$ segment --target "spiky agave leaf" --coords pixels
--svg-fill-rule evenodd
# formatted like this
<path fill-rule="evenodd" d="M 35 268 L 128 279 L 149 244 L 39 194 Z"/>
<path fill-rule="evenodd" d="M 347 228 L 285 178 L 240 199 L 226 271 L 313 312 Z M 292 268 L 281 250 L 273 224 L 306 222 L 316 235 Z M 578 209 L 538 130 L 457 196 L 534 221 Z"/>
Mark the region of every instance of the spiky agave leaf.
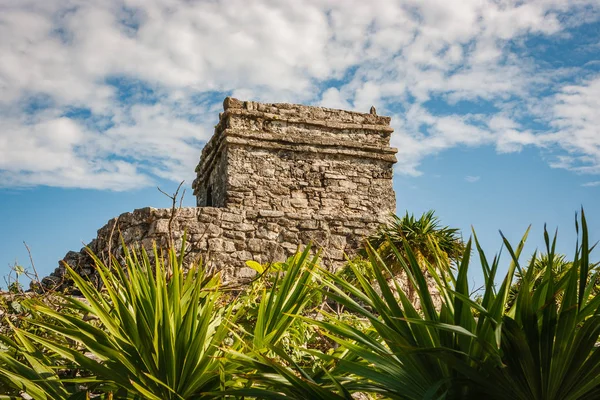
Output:
<path fill-rule="evenodd" d="M 338 357 L 336 372 L 354 377 L 361 382 L 365 390 L 378 393 L 386 397 L 398 399 L 445 398 L 469 398 L 493 390 L 502 393 L 488 378 L 485 368 L 496 368 L 501 365 L 499 343 L 504 307 L 516 265 L 512 264 L 504 281 L 498 291 L 494 284 L 497 260 L 490 267 L 476 239 L 476 245 L 485 269 L 487 291 L 483 297 L 483 305 L 471 300 L 467 279 L 470 256 L 471 241 L 467 242 L 455 273 L 448 268 L 442 268 L 427 261 L 419 260 L 408 242 L 403 242 L 401 251 L 390 240 L 387 245 L 409 281 L 416 290 L 421 309 L 416 309 L 410 300 L 409 295 L 395 279 L 388 279 L 391 274 L 389 263 L 372 247 L 366 246 L 378 289 L 356 268 L 357 286 L 332 273 L 325 281 L 330 291 L 329 296 L 349 310 L 369 320 L 373 330 L 370 335 L 342 321 L 329 319 L 314 322 L 330 333 L 331 337 L 355 356 L 354 361 Z M 436 286 L 442 304 L 435 307 L 431 290 L 432 281 Z M 432 257 L 433 262 L 447 263 L 444 257 Z M 521 251 L 525 239 L 518 246 L 517 253 Z"/>
<path fill-rule="evenodd" d="M 303 251 L 299 251 L 286 262 L 280 271 L 276 271 L 273 283 L 269 289 L 263 289 L 252 337 L 252 345 L 254 349 L 259 350 L 266 347 L 276 345 L 299 314 L 303 311 L 309 301 L 319 293 L 312 285 L 314 280 L 312 271 L 318 266 L 319 253 L 311 257 L 311 246 L 307 246 Z"/>
<path fill-rule="evenodd" d="M 269 276 L 270 287 L 263 287 L 253 331 L 248 332 L 238 325 L 237 330 L 245 338 L 243 352 L 229 351 L 233 358 L 241 367 L 237 377 L 240 382 L 244 382 L 241 388 L 220 393 L 222 395 L 248 396 L 260 398 L 335 399 L 350 399 L 351 395 L 340 382 L 331 377 L 326 369 L 314 365 L 302 367 L 287 353 L 282 341 L 283 337 L 291 334 L 294 329 L 307 329 L 314 319 L 301 315 L 309 303 L 320 294 L 320 284 L 315 280 L 319 277 L 318 268 L 319 252 L 311 256 L 311 246 L 307 246 L 303 251 L 299 251 L 285 262 L 281 264 L 279 269 Z M 290 346 L 297 346 L 299 351 L 305 354 L 310 354 L 311 350 L 307 348 L 308 343 L 291 340 Z"/>
<path fill-rule="evenodd" d="M 16 393 L 12 395 L 5 393 L 0 395 L 0 399 L 22 399 L 24 394 L 35 400 L 67 400 L 86 399 L 89 394 L 88 390 L 97 391 L 97 389 L 110 393 L 111 388 L 93 377 L 84 377 L 67 379 L 58 375 L 57 371 L 69 366 L 59 364 L 56 360 L 40 351 L 22 332 L 14 327 L 11 323 L 7 322 L 16 334 L 13 340 L 5 336 L 0 336 L 0 340 L 7 348 L 0 351 L 0 380 L 4 381 Z M 108 394 L 99 398 L 108 398 L 112 395 Z"/>
<path fill-rule="evenodd" d="M 89 304 L 68 298 L 70 306 L 85 310 L 99 320 L 100 328 L 39 304 L 34 306 L 38 312 L 46 316 L 49 320 L 32 322 L 78 343 L 101 361 L 92 360 L 71 349 L 55 344 L 28 332 L 23 334 L 89 371 L 100 379 L 113 383 L 121 388 L 122 395 L 131 395 L 149 399 L 172 399 L 203 398 L 202 393 L 212 391 L 220 387 L 223 368 L 228 365 L 220 348 L 229 330 L 228 319 L 232 317 L 227 308 L 217 308 L 219 277 L 209 279 L 204 276 L 200 264 L 193 265 L 184 273 L 182 256 L 178 257 L 173 249 L 169 250 L 166 261 L 154 248 L 154 266 L 144 250 L 131 252 L 125 247 L 126 269 L 122 269 L 115 259 L 112 270 L 93 255 L 106 295 L 93 286 L 68 267 L 69 274 Z"/>
<path fill-rule="evenodd" d="M 545 230 L 547 262 L 541 283 L 537 283 L 531 267 L 523 277 L 514 306 L 514 312 L 504 317 L 501 346 L 505 368 L 492 371 L 491 377 L 501 385 L 509 388 L 511 399 L 591 399 L 600 397 L 600 349 L 597 344 L 600 333 L 600 295 L 590 296 L 595 279 L 590 279 L 590 246 L 586 218 L 582 209 L 581 216 L 581 245 L 577 245 L 573 262 L 567 264 L 561 272 L 565 278 L 557 280 L 553 263 L 555 259 L 556 233 L 551 241 Z"/>
<path fill-rule="evenodd" d="M 252 384 L 247 387 L 240 389 L 224 391 L 212 394 L 223 396 L 230 395 L 238 397 L 245 396 L 262 399 L 284 399 L 351 400 L 352 396 L 346 387 L 326 370 L 321 368 L 320 373 L 315 374 L 305 370 L 278 346 L 267 345 L 270 356 L 266 355 L 264 351 L 252 351 L 245 353 L 230 352 L 234 361 L 241 365 L 246 372 L 239 376 Z"/>
<path fill-rule="evenodd" d="M 327 279 L 331 297 L 352 311 L 368 319 L 377 335 L 368 335 L 343 322 L 328 320 L 316 323 L 329 331 L 332 338 L 357 356 L 357 361 L 350 362 L 338 357 L 338 370 L 371 386 L 371 390 L 391 398 L 469 398 L 514 399 L 562 399 L 597 398 L 600 394 L 600 352 L 597 343 L 600 332 L 600 297 L 594 294 L 595 279 L 590 279 L 590 248 L 585 215 L 582 210 L 581 221 L 581 247 L 578 243 L 573 262 L 565 265 L 564 278 L 556 280 L 554 267 L 556 235 L 551 242 L 547 231 L 545 235 L 548 264 L 541 281 L 536 283 L 533 265 L 535 255 L 528 268 L 521 267 L 519 259 L 527 233 L 515 249 L 504 239 L 511 261 L 508 271 L 499 288 L 495 286 L 498 258 L 489 263 L 475 236 L 485 280 L 485 290 L 480 303 L 471 300 L 466 278 L 469 261 L 469 243 L 455 274 L 449 279 L 436 279 L 436 266 L 426 266 L 440 289 L 442 304 L 437 310 L 432 307 L 430 292 L 419 264 L 409 246 L 394 252 L 407 277 L 416 288 L 422 307 L 421 313 L 414 309 L 400 285 L 395 285 L 397 299 L 383 273 L 388 267 L 375 251 L 369 251 L 380 291 L 375 290 L 372 284 L 357 271 L 358 287 L 332 274 Z M 504 313 L 515 271 L 520 273 L 522 281 L 515 303 L 509 314 Z"/>

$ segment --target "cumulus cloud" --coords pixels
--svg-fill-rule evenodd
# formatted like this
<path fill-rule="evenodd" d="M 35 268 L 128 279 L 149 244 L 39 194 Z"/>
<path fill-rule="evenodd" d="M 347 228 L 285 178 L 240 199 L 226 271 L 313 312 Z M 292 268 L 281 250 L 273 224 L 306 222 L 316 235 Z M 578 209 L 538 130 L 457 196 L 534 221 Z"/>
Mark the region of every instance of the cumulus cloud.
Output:
<path fill-rule="evenodd" d="M 600 7 L 596 1 L 534 0 L 526 3 L 471 0 L 454 3 L 438 0 L 355 0 L 253 1 L 109 0 L 101 2 L 45 0 L 0 1 L 0 186 L 45 185 L 123 190 L 152 184 L 155 179 L 190 180 L 203 144 L 210 135 L 223 97 L 228 94 L 265 101 L 292 101 L 365 111 L 375 104 L 380 114 L 392 115 L 395 129 L 393 144 L 399 148 L 397 173 L 420 174 L 419 165 L 425 157 L 457 146 L 495 146 L 499 152 L 519 151 L 526 146 L 536 146 L 552 153 L 551 165 L 581 173 L 600 174 L 599 114 L 600 76 L 594 76 L 594 67 L 550 68 L 527 54 L 526 40 L 533 36 L 568 42 L 570 30 L 582 23 L 596 22 L 600 16 Z"/>
<path fill-rule="evenodd" d="M 551 123 L 556 132 L 547 135 L 546 141 L 555 143 L 567 150 L 569 154 L 560 158 L 559 166 L 579 172 L 586 173 L 600 174 L 600 75 L 576 85 L 566 85 L 553 99 L 551 113 Z"/>

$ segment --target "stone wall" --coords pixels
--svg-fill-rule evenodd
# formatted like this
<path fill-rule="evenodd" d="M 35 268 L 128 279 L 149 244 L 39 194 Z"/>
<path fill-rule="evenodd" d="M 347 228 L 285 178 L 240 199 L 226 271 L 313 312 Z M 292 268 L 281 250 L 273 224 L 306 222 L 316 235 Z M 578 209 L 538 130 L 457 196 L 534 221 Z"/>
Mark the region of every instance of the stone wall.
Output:
<path fill-rule="evenodd" d="M 395 211 L 395 194 L 392 187 L 392 171 L 396 150 L 388 146 L 392 130 L 389 117 L 293 104 L 264 104 L 227 98 L 214 135 L 203 150 L 193 186 L 200 207 L 205 205 L 208 188 L 225 193 L 224 207 L 244 209 L 268 209 L 291 212 L 350 215 L 375 215 L 384 216 Z M 219 156 L 226 156 L 226 169 L 221 168 Z M 225 173 L 226 181 L 217 181 L 213 176 Z M 217 189 L 214 182 L 224 185 Z"/>
<path fill-rule="evenodd" d="M 260 148 L 241 145 L 232 147 L 228 155 L 230 172 L 228 182 L 227 208 L 266 209 L 294 212 L 316 213 L 326 215 L 387 215 L 395 209 L 395 200 L 391 182 L 392 171 L 387 164 L 374 159 L 367 162 L 361 159 L 354 159 L 348 155 L 332 154 L 325 158 L 322 153 L 310 153 L 306 154 L 280 149 L 267 151 Z"/>
<path fill-rule="evenodd" d="M 259 211 L 203 207 L 178 209 L 171 228 L 176 246 L 180 247 L 183 231 L 187 232 L 188 244 L 185 258 L 188 262 L 202 257 L 206 268 L 222 271 L 224 282 L 241 282 L 254 276 L 254 271 L 245 265 L 245 261 L 254 260 L 262 264 L 284 260 L 301 247 L 311 242 L 318 248 L 322 248 L 322 264 L 332 270 L 344 264 L 345 256 L 355 254 L 363 237 L 369 234 L 380 224 L 380 220 L 374 217 L 348 216 L 343 218 L 311 214 L 265 210 Z M 142 208 L 130 213 L 125 213 L 111 220 L 98 231 L 97 237 L 87 246 L 102 259 L 106 261 L 109 250 L 119 258 L 122 254 L 120 236 L 128 246 L 138 245 L 150 250 L 154 242 L 164 249 L 168 244 L 171 209 Z M 44 285 L 51 287 L 66 286 L 64 262 L 79 271 L 81 275 L 93 277 L 95 273 L 94 264 L 83 248 L 80 252 L 69 252 L 51 276 L 44 278 Z"/>

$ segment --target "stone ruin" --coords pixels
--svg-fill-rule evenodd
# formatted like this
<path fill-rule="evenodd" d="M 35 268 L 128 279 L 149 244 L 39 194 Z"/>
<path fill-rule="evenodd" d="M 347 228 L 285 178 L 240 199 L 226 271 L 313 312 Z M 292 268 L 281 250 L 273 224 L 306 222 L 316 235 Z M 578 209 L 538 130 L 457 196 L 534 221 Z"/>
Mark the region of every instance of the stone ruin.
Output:
<path fill-rule="evenodd" d="M 224 100 L 224 112 L 220 114 L 214 133 L 203 149 L 192 187 L 197 198 L 197 207 L 172 209 L 145 208 L 122 214 L 107 223 L 87 247 L 102 259 L 108 259 L 109 252 L 117 256 L 122 255 L 121 237 L 126 245 L 138 245 L 151 250 L 154 242 L 160 247 L 167 247 L 171 238 L 179 247 L 185 230 L 188 246 L 186 257 L 202 258 L 206 267 L 221 271 L 224 281 L 241 281 L 252 277 L 256 273 L 244 263 L 252 259 L 262 264 L 284 260 L 310 241 L 322 250 L 323 264 L 331 270 L 343 265 L 347 255 L 351 256 L 358 250 L 364 237 L 374 232 L 396 208 L 392 179 L 397 150 L 390 147 L 390 117 L 377 116 L 373 108 L 370 114 L 293 104 L 267 104 L 228 98 Z M 81 275 L 94 277 L 94 263 L 83 248 L 80 252 L 69 252 L 51 276 L 44 278 L 43 284 L 57 288 L 66 285 L 64 262 L 76 269 Z"/>

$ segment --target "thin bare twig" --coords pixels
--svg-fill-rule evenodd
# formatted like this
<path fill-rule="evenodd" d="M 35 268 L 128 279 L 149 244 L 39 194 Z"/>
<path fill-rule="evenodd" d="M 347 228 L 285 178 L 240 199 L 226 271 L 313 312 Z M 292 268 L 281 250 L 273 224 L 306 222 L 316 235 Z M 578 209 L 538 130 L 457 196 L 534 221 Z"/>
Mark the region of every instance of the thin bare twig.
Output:
<path fill-rule="evenodd" d="M 28 254 L 32 268 L 34 272 L 34 276 L 36 283 L 41 289 L 44 294 L 46 291 L 42 284 L 37 271 L 32 255 L 31 251 L 29 247 L 25 241 L 23 241 L 23 243 L 28 253 Z"/>
<path fill-rule="evenodd" d="M 173 195 L 170 195 L 164 191 L 160 187 L 156 187 L 160 192 L 172 200 L 171 214 L 168 225 L 169 236 L 170 246 L 174 249 L 174 239 L 173 235 L 172 224 L 174 220 L 177 213 L 177 199 L 181 188 L 185 181 L 185 180 L 178 185 L 177 189 Z M 180 209 L 181 207 L 181 201 L 180 203 Z M 184 192 L 185 194 L 185 189 Z"/>
<path fill-rule="evenodd" d="M 106 258 L 103 260 L 105 265 L 109 267 L 110 268 L 111 255 L 112 247 L 112 240 L 115 229 L 117 227 L 119 219 L 120 216 L 117 216 L 113 225 L 111 228 L 111 231 L 109 235 L 108 244 L 108 255 L 107 253 L 108 261 Z"/>
<path fill-rule="evenodd" d="M 182 203 L 184 199 L 186 191 L 185 187 L 180 198 L 179 205 L 180 210 L 182 207 Z M 182 181 L 180 185 L 183 184 L 184 181 Z"/>
<path fill-rule="evenodd" d="M 470 292 L 469 297 L 472 297 L 473 295 L 478 293 L 485 289 L 485 285 L 481 285 L 481 286 L 471 291 L 471 294 Z M 475 282 L 473 279 L 473 284 L 474 286 Z"/>

